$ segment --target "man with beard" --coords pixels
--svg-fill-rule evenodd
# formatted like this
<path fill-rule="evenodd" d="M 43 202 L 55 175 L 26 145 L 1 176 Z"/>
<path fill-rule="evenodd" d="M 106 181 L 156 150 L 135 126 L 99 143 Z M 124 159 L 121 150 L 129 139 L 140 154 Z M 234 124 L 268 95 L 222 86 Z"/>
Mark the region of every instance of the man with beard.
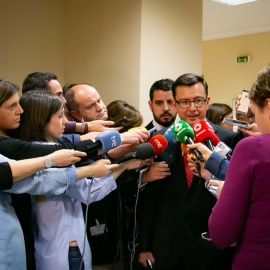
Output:
<path fill-rule="evenodd" d="M 174 108 L 174 103 L 175 103 L 172 92 L 172 86 L 174 81 L 170 79 L 164 79 L 157 81 L 151 86 L 149 94 L 150 100 L 148 101 L 149 107 L 153 114 L 154 119 L 146 127 L 148 130 L 154 127 L 158 130 L 171 126 L 174 122 L 176 117 L 176 112 Z"/>
<path fill-rule="evenodd" d="M 150 100 L 148 101 L 149 107 L 153 114 L 153 119 L 145 128 L 149 130 L 155 127 L 157 131 L 167 128 L 173 124 L 174 124 L 176 117 L 176 111 L 174 107 L 175 101 L 173 97 L 172 88 L 174 81 L 170 79 L 162 79 L 157 81 L 151 86 L 149 94 Z M 169 165 L 162 161 L 159 162 L 154 162 L 149 166 L 141 171 L 141 183 L 145 183 L 154 181 L 162 179 L 171 175 Z M 141 269 L 141 267 L 138 263 L 138 254 L 136 249 L 136 251 L 133 263 L 133 269 L 136 270 Z M 139 203 L 137 216 L 140 220 L 140 212 L 144 205 L 139 198 Z M 137 194 L 132 197 L 137 198 Z M 130 238 L 133 239 L 133 233 Z M 133 232 L 133 226 L 131 230 Z"/>

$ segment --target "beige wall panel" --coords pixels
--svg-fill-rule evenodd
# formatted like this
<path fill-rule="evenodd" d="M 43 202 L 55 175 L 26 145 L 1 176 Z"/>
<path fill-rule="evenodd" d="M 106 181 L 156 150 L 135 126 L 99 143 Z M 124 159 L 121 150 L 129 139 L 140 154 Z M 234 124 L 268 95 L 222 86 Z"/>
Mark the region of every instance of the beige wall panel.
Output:
<path fill-rule="evenodd" d="M 139 104 L 139 76 L 140 62 L 141 8 L 141 1 L 135 0 L 81 0 L 77 1 L 69 0 L 68 23 L 68 37 L 67 41 L 68 47 L 66 61 L 66 82 L 70 83 L 77 82 L 87 82 L 95 86 L 101 95 L 103 101 L 107 104 L 114 100 L 119 99 L 125 100 L 138 108 Z"/>
<path fill-rule="evenodd" d="M 270 62 L 270 32 L 265 32 L 263 33 L 253 34 L 207 41 L 203 41 L 203 73 L 209 85 L 209 94 L 211 97 L 211 103 L 217 102 L 221 103 L 225 103 L 232 106 L 232 100 L 238 96 L 242 89 L 247 89 L 249 90 L 256 78 L 258 72 Z M 236 63 L 236 56 L 251 56 L 251 62 L 241 63 Z"/>
<path fill-rule="evenodd" d="M 194 0 L 144 0 L 142 3 L 142 32 L 141 43 L 140 98 L 140 109 L 144 115 L 146 125 L 152 118 L 152 114 L 149 109 L 148 105 L 149 95 L 149 90 L 152 84 L 157 80 L 162 79 L 167 77 L 175 80 L 176 78 L 184 73 L 191 72 L 201 74 L 202 70 L 202 1 Z"/>
<path fill-rule="evenodd" d="M 1 1 L 0 32 L 1 37 L 0 48 L 0 58 L 1 62 L 0 69 L 0 76 L 17 83 L 21 87 L 22 81 L 28 73 L 39 71 L 51 71 L 58 75 L 60 82 L 64 82 L 65 58 L 65 26 L 66 22 L 65 17 L 65 0 L 41 0 L 43 1 L 27 0 L 23 1 L 17 0 L 11 1 L 6 0 Z"/>

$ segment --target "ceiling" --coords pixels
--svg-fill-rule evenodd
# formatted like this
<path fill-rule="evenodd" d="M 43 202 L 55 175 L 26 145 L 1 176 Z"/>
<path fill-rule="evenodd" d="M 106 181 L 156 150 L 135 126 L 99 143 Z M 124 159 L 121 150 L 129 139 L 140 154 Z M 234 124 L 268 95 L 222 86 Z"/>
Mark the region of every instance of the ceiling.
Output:
<path fill-rule="evenodd" d="M 270 18 L 269 14 L 270 8 L 270 0 L 258 0 L 255 2 L 233 6 L 228 6 L 208 0 L 203 0 L 203 40 L 207 40 L 216 39 L 234 36 L 256 33 L 261 32 L 270 31 Z"/>

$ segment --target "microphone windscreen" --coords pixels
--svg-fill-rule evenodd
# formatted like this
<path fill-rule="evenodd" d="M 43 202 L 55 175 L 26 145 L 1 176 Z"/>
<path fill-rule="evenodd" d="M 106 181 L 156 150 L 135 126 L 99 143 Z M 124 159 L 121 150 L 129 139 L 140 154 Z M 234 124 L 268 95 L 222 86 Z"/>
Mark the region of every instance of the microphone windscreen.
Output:
<path fill-rule="evenodd" d="M 101 145 L 102 146 L 98 149 L 102 151 L 107 151 L 116 147 L 120 145 L 121 143 L 121 139 L 120 134 L 118 131 L 114 130 L 109 130 L 111 131 L 106 131 L 99 133 L 95 138 L 95 142 L 100 141 Z"/>
<path fill-rule="evenodd" d="M 174 125 L 170 127 L 166 130 L 166 131 L 163 136 L 164 136 L 167 141 L 169 145 L 174 145 L 178 140 L 175 135 L 173 131 L 173 129 Z"/>
<path fill-rule="evenodd" d="M 194 137 L 194 133 L 190 125 L 186 122 L 182 120 L 181 120 L 173 126 L 173 131 L 177 139 L 182 143 L 187 144 L 185 137 L 190 137 L 192 140 Z"/>
<path fill-rule="evenodd" d="M 154 149 L 154 156 L 158 155 L 159 154 L 165 150 L 168 145 L 168 143 L 166 139 L 165 139 L 163 135 L 159 134 L 154 136 L 147 142 L 151 144 L 152 144 L 152 145 Z"/>
<path fill-rule="evenodd" d="M 215 146 L 217 146 L 220 142 L 220 140 L 216 134 L 214 132 L 214 135 L 211 139 L 212 144 Z"/>
<path fill-rule="evenodd" d="M 132 127 L 134 128 L 130 128 L 128 131 L 128 132 L 134 130 L 138 129 L 147 130 L 145 127 Z"/>
<path fill-rule="evenodd" d="M 181 148 L 182 152 L 188 155 L 189 154 L 189 150 L 187 149 L 187 145 L 182 143 L 181 146 Z"/>
<path fill-rule="evenodd" d="M 204 120 L 201 120 L 199 121 L 193 125 L 193 129 L 198 142 L 204 142 L 206 139 L 210 139 L 212 144 L 215 146 L 219 143 L 220 140 L 219 139 L 215 133 L 213 128 L 212 127 L 208 122 Z"/>
<path fill-rule="evenodd" d="M 182 142 L 181 147 L 182 152 L 184 152 L 186 154 L 190 154 L 190 152 L 187 148 L 187 144 L 183 144 Z M 198 142 L 194 136 L 193 142 L 196 143 Z"/>
<path fill-rule="evenodd" d="M 145 159 L 152 158 L 154 155 L 154 146 L 153 148 L 152 144 L 148 143 L 141 143 L 143 144 L 138 145 L 136 149 L 134 150 L 136 153 L 136 159 L 140 159 L 145 160 Z"/>

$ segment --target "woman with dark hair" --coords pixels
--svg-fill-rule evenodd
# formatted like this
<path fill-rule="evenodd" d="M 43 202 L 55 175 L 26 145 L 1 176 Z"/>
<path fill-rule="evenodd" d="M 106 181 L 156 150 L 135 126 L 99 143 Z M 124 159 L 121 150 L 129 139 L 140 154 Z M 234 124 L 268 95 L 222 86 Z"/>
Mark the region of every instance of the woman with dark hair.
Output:
<path fill-rule="evenodd" d="M 43 145 L 37 145 L 12 138 L 7 135 L 7 131 L 12 130 L 19 127 L 20 121 L 20 116 L 23 112 L 23 111 L 19 104 L 19 94 L 18 96 L 19 87 L 15 84 L 6 80 L 0 79 L 0 144 L 0 154 L 7 156 L 9 158 L 17 159 L 21 159 L 37 157 L 49 154 L 57 150 L 62 149 L 73 149 L 87 152 L 88 147 L 94 143 L 90 140 L 87 140 L 75 143 L 71 143 L 67 144 L 45 146 Z M 91 153 L 91 157 L 97 156 L 97 152 Z"/>
<path fill-rule="evenodd" d="M 83 151 L 87 150 L 88 146 L 94 143 L 90 140 L 74 144 L 56 145 L 38 145 L 11 138 L 7 135 L 7 131 L 17 128 L 20 122 L 20 116 L 23 111 L 19 104 L 19 99 L 18 92 L 19 88 L 15 83 L 0 79 L 0 151 L 2 164 L 1 165 L 4 169 L 1 183 L 5 182 L 1 189 L 6 189 L 12 187 L 11 173 L 14 174 L 14 170 L 10 171 L 9 158 L 19 160 L 37 157 L 47 156 L 56 150 L 64 148 L 78 149 Z M 1 227 L 2 231 L 6 233 L 5 239 L 9 239 L 9 243 L 8 248 L 4 242 L 1 246 L 5 249 L 0 249 L 1 255 L 1 265 L 14 265 L 13 269 L 26 269 L 25 252 L 27 256 L 27 269 L 35 269 L 33 257 L 33 248 L 31 222 L 31 203 L 29 194 L 17 194 L 12 197 L 12 203 L 16 211 L 16 214 L 11 205 L 11 199 L 9 194 L 0 193 L 1 200 L 0 212 L 2 222 Z M 15 184 L 10 193 L 18 193 L 45 194 L 52 191 L 60 193 L 53 185 L 44 185 L 46 190 L 40 189 L 36 192 L 37 188 L 36 183 L 42 184 L 43 180 L 47 183 L 46 178 L 50 177 L 50 170 L 53 170 L 53 176 L 56 170 L 60 175 L 62 169 L 66 175 L 65 188 L 70 186 L 66 184 L 72 179 L 76 179 L 76 171 L 78 180 L 92 174 L 93 170 L 90 165 L 79 169 L 69 168 L 61 169 L 50 169 L 43 174 L 39 174 L 31 178 L 32 184 L 26 185 L 21 181 Z M 85 156 L 85 154 L 75 151 L 62 151 L 61 159 L 48 161 L 48 156 L 45 161 L 42 157 L 43 166 L 65 166 L 76 162 L 80 160 L 79 156 Z M 27 165 L 27 163 L 23 163 L 28 170 L 29 176 L 35 172 L 30 170 L 32 167 Z M 20 174 L 24 171 L 20 169 L 18 174 L 14 176 L 26 177 L 25 174 Z M 8 232 L 18 237 L 12 238 L 8 238 Z M 10 224 L 3 222 L 7 219 L 11 219 Z M 23 236 L 17 215 L 23 228 Z M 24 247 L 23 237 L 24 238 L 26 251 Z M 11 250 L 15 245 L 17 249 Z M 14 243 L 14 239 L 19 240 Z M 16 254 L 14 257 L 13 250 Z"/>
<path fill-rule="evenodd" d="M 130 168 L 130 164 L 135 164 L 131 161 L 117 165 L 110 165 L 113 170 L 111 175 L 103 171 L 97 172 L 92 177 L 103 177 L 99 179 L 84 179 L 76 183 L 63 195 L 53 196 L 39 196 L 32 199 L 32 209 L 34 214 L 35 232 L 35 249 L 36 265 L 37 269 L 79 269 L 83 259 L 85 269 L 91 269 L 91 256 L 90 247 L 87 240 L 84 247 L 84 222 L 81 202 L 85 204 L 100 200 L 116 188 L 115 180 L 125 169 Z M 55 140 L 62 137 L 67 120 L 64 115 L 64 104 L 62 100 L 52 93 L 41 91 L 29 91 L 21 97 L 20 104 L 24 110 L 21 120 L 20 134 L 22 139 L 29 141 L 35 141 L 40 143 L 55 144 Z M 104 162 L 104 160 L 98 160 L 92 165 Z M 83 250 L 86 251 L 82 259 Z"/>
<path fill-rule="evenodd" d="M 226 104 L 218 103 L 213 103 L 209 105 L 209 108 L 206 113 L 206 118 L 207 116 L 208 120 L 214 124 L 216 124 L 224 127 L 228 129 L 233 130 L 233 125 L 225 123 L 223 123 L 223 119 L 226 118 L 230 118 L 231 120 L 233 116 L 232 112 L 232 108 Z"/>
<path fill-rule="evenodd" d="M 240 141 L 237 145 L 231 158 L 222 191 L 209 219 L 209 229 L 210 235 L 215 245 L 219 248 L 223 249 L 236 242 L 236 252 L 234 257 L 233 270 L 247 269 L 251 270 L 264 269 L 270 269 L 270 206 L 270 192 L 269 169 L 270 161 L 269 157 L 270 147 L 270 67 L 269 66 L 260 71 L 256 80 L 249 93 L 251 114 L 253 114 L 248 116 L 257 123 L 258 128 L 262 135 L 260 136 L 250 136 Z"/>
<path fill-rule="evenodd" d="M 0 244 L 0 265 L 6 269 L 26 269 L 26 258 L 24 242 L 24 238 L 21 227 L 15 212 L 11 204 L 11 198 L 10 193 L 50 194 L 60 194 L 66 192 L 68 188 L 75 183 L 76 179 L 80 179 L 93 174 L 94 169 L 89 166 L 82 169 L 72 167 L 62 168 L 64 169 L 56 168 L 47 169 L 51 166 L 66 166 L 79 161 L 81 156 L 85 156 L 85 153 L 71 150 L 61 150 L 43 157 L 18 161 L 11 160 L 0 154 L 0 167 L 1 179 L 0 190 L 5 190 L 5 192 L 0 191 L 0 225 L 1 229 Z M 10 82 L 0 80 L 0 131 L 2 138 L 6 138 L 6 130 L 18 127 L 20 116 L 23 110 L 18 103 L 18 87 Z M 1 145 L 0 152 L 5 147 Z M 33 175 L 32 174 L 42 170 L 43 171 Z M 18 148 L 18 156 L 20 153 L 20 148 Z M 15 140 L 15 144 L 20 141 Z M 12 139 L 7 141 L 14 142 Z"/>
<path fill-rule="evenodd" d="M 123 123 L 123 129 L 119 130 L 122 132 L 128 131 L 130 129 L 134 127 L 140 127 L 143 121 L 143 118 L 139 111 L 137 110 L 126 102 L 121 100 L 116 100 L 112 102 L 107 106 L 108 116 L 108 120 L 116 122 L 124 117 L 127 117 L 128 121 L 129 122 Z"/>

